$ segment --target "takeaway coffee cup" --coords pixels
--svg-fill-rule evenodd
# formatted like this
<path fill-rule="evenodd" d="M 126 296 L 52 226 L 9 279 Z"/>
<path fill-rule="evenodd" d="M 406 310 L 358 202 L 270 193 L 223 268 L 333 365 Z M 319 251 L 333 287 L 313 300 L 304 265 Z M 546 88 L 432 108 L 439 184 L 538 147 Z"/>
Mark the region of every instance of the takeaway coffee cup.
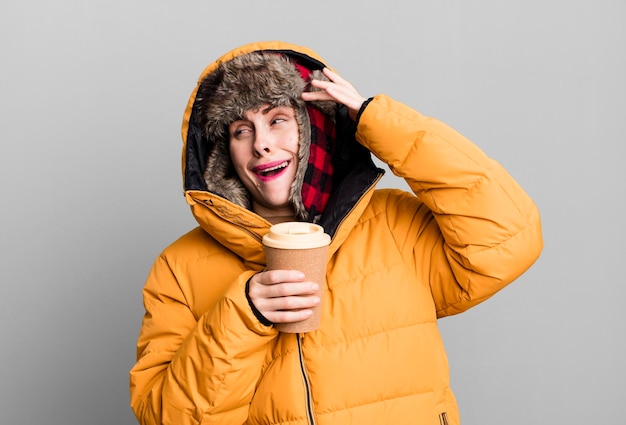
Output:
<path fill-rule="evenodd" d="M 328 251 L 328 246 L 330 242 L 330 236 L 326 234 L 321 226 L 305 222 L 284 222 L 272 226 L 268 234 L 263 237 L 263 244 L 265 249 L 267 270 L 298 270 L 305 274 L 306 280 L 318 283 L 320 288 L 317 294 L 321 300 L 325 279 Z M 302 321 L 296 322 L 275 324 L 275 328 L 281 332 L 294 333 L 300 333 L 312 331 L 319 327 L 321 316 L 321 301 L 313 310 L 312 316 Z"/>

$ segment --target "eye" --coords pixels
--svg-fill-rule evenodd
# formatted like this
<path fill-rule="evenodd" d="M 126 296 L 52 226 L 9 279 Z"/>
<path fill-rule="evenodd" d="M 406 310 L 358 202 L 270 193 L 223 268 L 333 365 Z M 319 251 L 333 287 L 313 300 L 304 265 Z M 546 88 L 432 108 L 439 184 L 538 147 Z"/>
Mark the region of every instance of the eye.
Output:
<path fill-rule="evenodd" d="M 271 124 L 280 124 L 289 121 L 292 117 L 288 114 L 287 114 L 282 111 L 276 111 L 276 112 L 270 120 Z"/>
<path fill-rule="evenodd" d="M 247 125 L 234 123 L 230 127 L 230 137 L 232 138 L 239 139 L 246 136 L 248 134 L 252 131 L 251 127 Z"/>

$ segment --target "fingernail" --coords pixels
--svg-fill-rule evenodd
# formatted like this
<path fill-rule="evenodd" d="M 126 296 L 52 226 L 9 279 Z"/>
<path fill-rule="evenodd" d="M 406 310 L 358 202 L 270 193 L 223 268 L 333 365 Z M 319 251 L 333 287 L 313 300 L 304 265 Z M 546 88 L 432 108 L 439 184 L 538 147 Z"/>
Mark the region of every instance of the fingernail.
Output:
<path fill-rule="evenodd" d="M 319 285 L 315 283 L 313 284 L 312 285 L 312 289 L 313 291 L 317 291 L 319 289 Z"/>

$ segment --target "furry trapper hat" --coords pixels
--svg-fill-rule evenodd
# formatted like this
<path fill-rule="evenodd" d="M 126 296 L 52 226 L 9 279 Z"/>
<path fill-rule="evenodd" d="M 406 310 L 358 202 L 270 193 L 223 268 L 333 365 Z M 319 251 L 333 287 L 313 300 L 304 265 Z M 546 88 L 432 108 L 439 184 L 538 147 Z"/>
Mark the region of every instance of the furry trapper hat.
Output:
<path fill-rule="evenodd" d="M 308 219 L 308 212 L 303 204 L 301 192 L 308 161 L 311 141 L 311 126 L 305 103 L 300 96 L 312 78 L 327 80 L 320 70 L 311 71 L 308 81 L 304 81 L 300 69 L 284 55 L 270 52 L 252 52 L 234 58 L 221 64 L 200 83 L 196 99 L 201 130 L 209 146 L 209 153 L 204 178 L 209 191 L 219 195 L 238 205 L 251 209 L 251 196 L 235 172 L 229 153 L 229 141 L 228 128 L 231 123 L 242 118 L 247 111 L 259 109 L 263 105 L 293 107 L 299 128 L 299 161 L 295 179 L 291 188 L 290 199 L 293 203 L 297 218 L 304 220 Z M 315 102 L 315 106 L 334 122 L 335 102 Z"/>

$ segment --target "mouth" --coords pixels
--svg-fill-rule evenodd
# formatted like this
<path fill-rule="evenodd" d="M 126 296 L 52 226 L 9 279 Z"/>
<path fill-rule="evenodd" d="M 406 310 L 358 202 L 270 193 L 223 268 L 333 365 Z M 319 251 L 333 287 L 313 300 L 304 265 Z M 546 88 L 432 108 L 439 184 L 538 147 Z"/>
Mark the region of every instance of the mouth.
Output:
<path fill-rule="evenodd" d="M 256 167 L 253 170 L 260 178 L 264 180 L 273 178 L 281 174 L 286 170 L 290 163 L 290 161 L 284 160 L 286 161 L 275 162 Z"/>

